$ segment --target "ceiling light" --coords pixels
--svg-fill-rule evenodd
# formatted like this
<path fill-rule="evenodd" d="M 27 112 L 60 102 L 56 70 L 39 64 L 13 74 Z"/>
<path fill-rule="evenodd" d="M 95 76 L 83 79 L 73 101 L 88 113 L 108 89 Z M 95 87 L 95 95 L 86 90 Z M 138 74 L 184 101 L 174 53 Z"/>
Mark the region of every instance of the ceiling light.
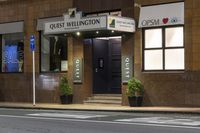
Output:
<path fill-rule="evenodd" d="M 79 36 L 80 36 L 80 32 L 76 32 L 76 35 Z"/>

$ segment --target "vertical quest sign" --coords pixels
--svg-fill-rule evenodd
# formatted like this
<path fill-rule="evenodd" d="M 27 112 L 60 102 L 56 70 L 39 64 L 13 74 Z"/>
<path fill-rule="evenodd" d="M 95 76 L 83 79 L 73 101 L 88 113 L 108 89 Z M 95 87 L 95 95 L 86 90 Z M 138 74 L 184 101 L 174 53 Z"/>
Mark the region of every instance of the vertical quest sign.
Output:
<path fill-rule="evenodd" d="M 83 60 L 80 58 L 75 58 L 73 61 L 73 68 L 74 66 L 73 71 L 73 82 L 76 83 L 82 83 L 83 79 Z"/>
<path fill-rule="evenodd" d="M 133 57 L 129 56 L 122 56 L 122 81 L 123 83 L 127 83 L 129 79 L 130 80 L 132 78 L 133 74 Z"/>

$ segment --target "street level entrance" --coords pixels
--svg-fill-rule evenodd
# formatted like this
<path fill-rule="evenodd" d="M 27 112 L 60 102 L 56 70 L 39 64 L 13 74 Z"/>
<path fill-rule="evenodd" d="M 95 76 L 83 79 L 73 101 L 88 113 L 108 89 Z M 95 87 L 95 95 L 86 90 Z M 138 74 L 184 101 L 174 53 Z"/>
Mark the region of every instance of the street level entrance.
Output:
<path fill-rule="evenodd" d="M 96 94 L 120 94 L 121 92 L 121 37 L 119 36 L 117 37 L 97 38 L 92 39 L 93 51 L 93 93 Z"/>

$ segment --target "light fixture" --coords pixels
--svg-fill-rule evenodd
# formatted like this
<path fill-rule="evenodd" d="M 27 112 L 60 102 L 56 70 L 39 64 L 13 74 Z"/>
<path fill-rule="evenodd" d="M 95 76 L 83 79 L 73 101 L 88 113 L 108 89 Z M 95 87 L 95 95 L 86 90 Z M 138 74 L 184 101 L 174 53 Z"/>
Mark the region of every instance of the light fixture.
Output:
<path fill-rule="evenodd" d="M 76 35 L 79 36 L 80 36 L 80 32 L 76 32 Z"/>
<path fill-rule="evenodd" d="M 99 31 L 96 31 L 96 34 L 99 34 Z"/>
<path fill-rule="evenodd" d="M 115 39 L 121 39 L 123 37 L 119 36 L 114 36 L 112 37 L 99 37 L 95 39 L 99 39 L 104 40 Z"/>
<path fill-rule="evenodd" d="M 114 33 L 113 29 L 111 32 Z"/>

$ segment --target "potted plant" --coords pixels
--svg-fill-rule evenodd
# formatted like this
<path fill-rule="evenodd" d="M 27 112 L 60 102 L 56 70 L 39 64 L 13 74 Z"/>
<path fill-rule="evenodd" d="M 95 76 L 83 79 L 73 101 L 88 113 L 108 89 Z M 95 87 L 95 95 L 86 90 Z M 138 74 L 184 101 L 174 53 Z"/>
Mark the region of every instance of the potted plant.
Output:
<path fill-rule="evenodd" d="M 70 86 L 66 77 L 61 77 L 60 84 L 59 89 L 60 87 L 60 94 L 61 92 L 60 99 L 62 104 L 71 104 L 72 102 L 73 96 L 72 92 L 72 88 Z"/>
<path fill-rule="evenodd" d="M 126 94 L 127 94 L 129 102 L 129 104 L 131 107 L 136 106 L 141 106 L 142 104 L 143 98 L 144 88 L 140 80 L 137 79 L 133 77 L 134 78 L 131 78 L 128 82 L 128 86 Z"/>

